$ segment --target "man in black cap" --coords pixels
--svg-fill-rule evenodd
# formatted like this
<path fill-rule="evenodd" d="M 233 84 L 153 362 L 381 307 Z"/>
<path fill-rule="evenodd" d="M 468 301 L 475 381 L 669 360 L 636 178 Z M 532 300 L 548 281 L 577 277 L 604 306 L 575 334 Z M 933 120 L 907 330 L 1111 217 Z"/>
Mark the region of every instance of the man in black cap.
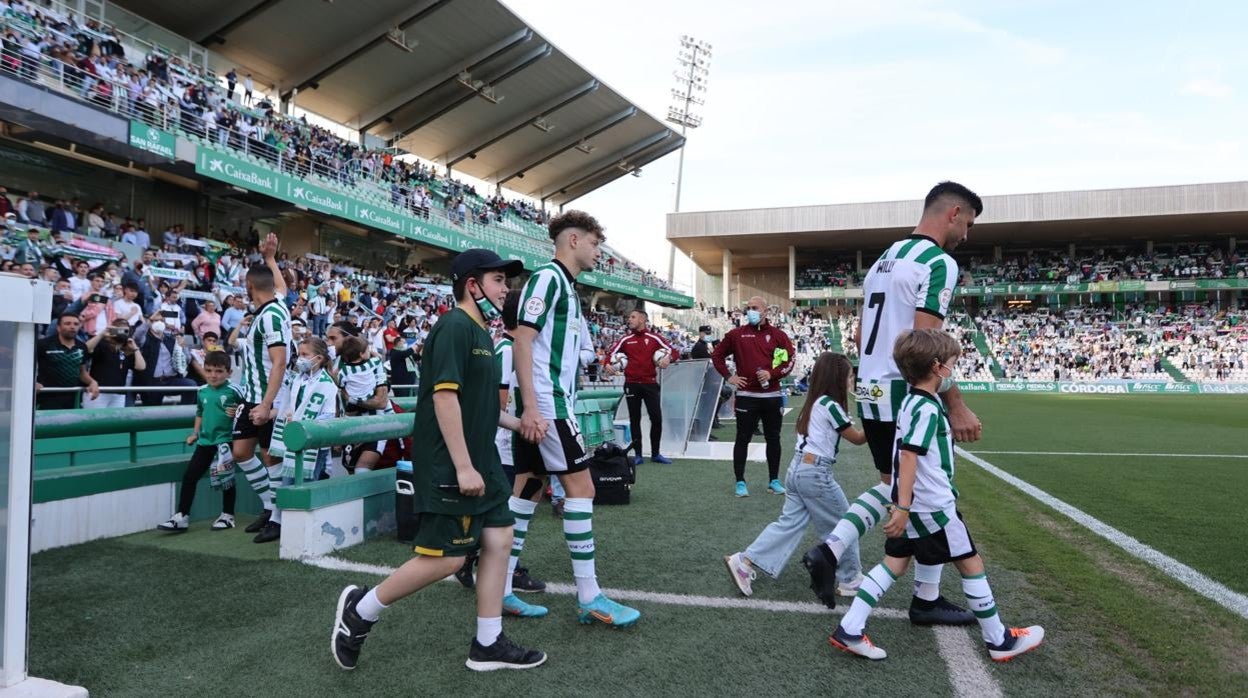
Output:
<path fill-rule="evenodd" d="M 546 653 L 517 646 L 501 633 L 503 587 L 513 538 L 514 518 L 508 505 L 510 488 L 493 441 L 497 425 L 516 431 L 520 420 L 500 410 L 498 388 L 501 380 L 487 323 L 498 315 L 508 291 L 507 278 L 523 271 L 520 261 L 503 260 L 490 250 L 472 249 L 459 254 L 450 267 L 457 306 L 441 316 L 426 339 L 415 417 L 412 452 L 415 509 L 419 514 L 414 557 L 372 590 L 350 584 L 340 594 L 333 633 L 333 659 L 343 670 L 355 668 L 364 639 L 385 607 L 457 571 L 468 553 L 480 548 L 477 594 L 477 631 L 468 654 L 467 667 L 479 671 L 533 668 L 545 662 Z"/>

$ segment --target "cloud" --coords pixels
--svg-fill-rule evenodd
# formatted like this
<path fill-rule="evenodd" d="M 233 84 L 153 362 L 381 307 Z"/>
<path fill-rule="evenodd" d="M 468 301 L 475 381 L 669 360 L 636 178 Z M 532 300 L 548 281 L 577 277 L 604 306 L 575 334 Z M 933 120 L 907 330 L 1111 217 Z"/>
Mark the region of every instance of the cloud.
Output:
<path fill-rule="evenodd" d="M 1221 99 L 1230 96 L 1234 91 L 1232 87 L 1217 78 L 1209 77 L 1192 78 L 1181 87 L 1180 94 L 1197 96 L 1215 99 Z"/>

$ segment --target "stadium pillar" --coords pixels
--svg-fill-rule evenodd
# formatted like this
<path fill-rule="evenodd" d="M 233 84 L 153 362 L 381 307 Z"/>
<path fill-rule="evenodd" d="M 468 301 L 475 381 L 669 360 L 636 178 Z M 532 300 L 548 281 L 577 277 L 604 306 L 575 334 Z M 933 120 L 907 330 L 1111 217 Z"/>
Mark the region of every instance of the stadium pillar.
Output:
<path fill-rule="evenodd" d="M 732 252 L 725 248 L 722 252 L 722 306 L 726 311 L 730 306 L 730 286 L 732 267 Z"/>
<path fill-rule="evenodd" d="M 790 245 L 788 248 L 788 257 L 789 261 L 788 268 L 788 284 L 789 292 L 788 296 L 791 302 L 795 296 L 796 255 L 795 246 Z"/>
<path fill-rule="evenodd" d="M 856 251 L 856 271 L 860 273 L 863 271 L 863 255 L 861 250 Z"/>
<path fill-rule="evenodd" d="M 47 282 L 0 276 L 0 297 L 7 299 L 0 307 L 0 345 L 11 350 L 0 354 L 0 373 L 10 378 L 0 387 L 0 451 L 0 536 L 0 556 L 3 560 L 3 587 L 0 593 L 0 611 L 3 621 L 0 642 L 0 694 L 86 696 L 86 690 L 27 677 L 31 514 L 33 467 L 34 404 L 36 324 L 46 324 L 51 316 L 51 286 Z"/>

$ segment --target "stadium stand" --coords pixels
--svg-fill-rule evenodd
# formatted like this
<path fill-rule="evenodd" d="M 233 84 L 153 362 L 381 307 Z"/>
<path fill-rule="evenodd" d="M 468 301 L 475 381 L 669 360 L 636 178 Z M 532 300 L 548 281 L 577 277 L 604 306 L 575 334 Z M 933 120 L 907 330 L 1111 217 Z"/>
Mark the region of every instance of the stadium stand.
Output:
<path fill-rule="evenodd" d="M 324 184 L 360 199 L 397 208 L 426 218 L 435 215 L 488 245 L 500 244 L 544 258 L 553 252 L 544 227 L 545 213 L 528 202 L 507 199 L 500 194 L 487 199 L 478 194 L 474 186 L 444 174 L 439 177 L 435 168 L 395 149 L 368 148 L 348 141 L 302 116 L 296 119 L 278 113 L 269 99 L 261 94 L 255 99 L 222 86 L 223 79 L 185 60 L 57 4 L 45 6 L 14 0 L 0 12 L 0 73 L 38 83 L 154 126 L 181 134 L 201 144 L 222 149 L 297 177 Z M 646 286 L 670 290 L 670 284 L 606 246 L 600 271 Z M 141 63 L 127 59 L 132 56 L 144 56 Z"/>

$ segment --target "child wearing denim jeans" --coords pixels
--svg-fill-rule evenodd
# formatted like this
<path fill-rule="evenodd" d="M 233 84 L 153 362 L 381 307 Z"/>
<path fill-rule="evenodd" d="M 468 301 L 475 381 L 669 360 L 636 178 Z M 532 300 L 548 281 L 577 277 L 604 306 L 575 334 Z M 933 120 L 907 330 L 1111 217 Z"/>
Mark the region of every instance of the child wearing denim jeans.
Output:
<path fill-rule="evenodd" d="M 757 568 L 776 579 L 800 542 L 807 524 L 813 520 L 818 535 L 832 530 L 848 510 L 848 500 L 832 473 L 842 437 L 857 446 L 867 441 L 862 431 L 853 427 L 846 410 L 848 394 L 853 385 L 852 366 L 844 355 L 824 352 L 817 359 L 810 377 L 810 389 L 797 421 L 797 446 L 785 479 L 785 501 L 779 518 L 767 526 L 745 550 L 723 557 L 730 575 L 742 594 L 750 597 Z M 855 595 L 862 579 L 856 543 L 840 560 L 837 569 L 840 593 L 847 596 Z"/>

